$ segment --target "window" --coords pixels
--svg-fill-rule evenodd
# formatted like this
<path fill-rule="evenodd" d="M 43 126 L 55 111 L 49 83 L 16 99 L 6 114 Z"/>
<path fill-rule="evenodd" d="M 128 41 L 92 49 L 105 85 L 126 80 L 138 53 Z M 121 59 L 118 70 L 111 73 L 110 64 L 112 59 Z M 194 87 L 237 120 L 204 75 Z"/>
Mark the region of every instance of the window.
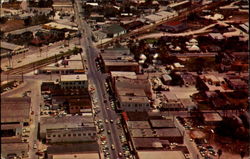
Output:
<path fill-rule="evenodd" d="M 66 134 L 63 134 L 63 137 L 66 137 Z"/>
<path fill-rule="evenodd" d="M 49 134 L 48 137 L 51 137 Z"/>
<path fill-rule="evenodd" d="M 69 138 L 71 135 L 72 134 L 68 134 Z"/>
<path fill-rule="evenodd" d="M 91 133 L 88 133 L 88 136 L 91 136 Z"/>
<path fill-rule="evenodd" d="M 58 137 L 61 137 L 61 135 L 58 135 Z"/>
<path fill-rule="evenodd" d="M 86 136 L 85 132 L 84 134 L 83 132 L 83 136 Z"/>
<path fill-rule="evenodd" d="M 53 137 L 56 137 L 56 135 L 53 135 Z"/>
<path fill-rule="evenodd" d="M 80 108 L 83 109 L 82 105 Z"/>
<path fill-rule="evenodd" d="M 73 136 L 76 136 L 76 134 L 73 134 Z"/>
<path fill-rule="evenodd" d="M 81 134 L 78 134 L 78 136 L 81 136 Z"/>
<path fill-rule="evenodd" d="M 95 134 L 97 133 L 93 133 L 93 136 L 97 135 Z"/>

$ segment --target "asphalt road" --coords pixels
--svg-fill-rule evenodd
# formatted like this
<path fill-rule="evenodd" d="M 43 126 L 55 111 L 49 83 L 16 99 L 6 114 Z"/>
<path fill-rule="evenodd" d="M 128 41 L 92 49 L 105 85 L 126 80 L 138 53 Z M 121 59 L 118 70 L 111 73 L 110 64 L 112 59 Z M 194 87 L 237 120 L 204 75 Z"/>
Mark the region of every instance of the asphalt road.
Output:
<path fill-rule="evenodd" d="M 110 101 L 109 100 L 107 94 L 108 94 L 104 85 L 105 79 L 104 79 L 102 74 L 97 70 L 95 60 L 98 55 L 98 51 L 96 49 L 93 45 L 93 43 L 91 39 L 91 31 L 88 25 L 85 21 L 81 20 L 84 18 L 80 14 L 81 11 L 79 11 L 80 7 L 75 6 L 75 14 L 77 15 L 78 27 L 82 35 L 81 45 L 84 49 L 85 48 L 87 64 L 88 68 L 88 80 L 93 82 L 93 85 L 94 83 L 96 89 L 97 101 L 100 105 L 101 111 L 100 116 L 104 122 L 106 119 L 110 121 L 111 119 L 114 120 L 118 118 L 118 115 L 111 109 L 107 110 L 106 107 L 110 107 L 109 102 L 105 103 L 104 104 L 104 100 Z M 115 127 L 115 126 L 116 125 L 109 122 L 105 124 L 105 129 L 106 127 L 105 133 L 107 138 L 107 142 L 109 146 L 110 154 L 111 154 L 110 158 L 114 159 L 118 158 L 118 152 L 122 152 L 122 148 L 118 133 Z M 111 150 L 111 144 L 114 144 L 115 148 L 115 150 Z M 80 0 L 76 1 L 76 5 L 80 6 Z M 109 129 L 111 132 L 109 136 L 107 132 Z"/>

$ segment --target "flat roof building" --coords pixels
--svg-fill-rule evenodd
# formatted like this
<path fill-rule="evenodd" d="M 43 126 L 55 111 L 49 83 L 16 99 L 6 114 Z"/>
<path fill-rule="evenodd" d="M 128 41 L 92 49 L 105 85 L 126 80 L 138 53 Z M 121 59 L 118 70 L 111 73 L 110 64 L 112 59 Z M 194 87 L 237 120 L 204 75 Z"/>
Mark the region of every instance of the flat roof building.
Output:
<path fill-rule="evenodd" d="M 71 143 L 60 145 L 49 145 L 47 149 L 48 159 L 75 159 L 77 155 L 77 158 L 80 159 L 99 159 L 99 154 L 98 152 L 99 148 L 97 143 L 95 142 L 91 142 L 93 143 L 79 143 L 69 144 Z"/>
<path fill-rule="evenodd" d="M 28 124 L 30 121 L 30 110 L 31 98 L 29 97 L 2 97 L 1 100 L 1 123 L 15 123 Z"/>
<path fill-rule="evenodd" d="M 138 151 L 138 158 L 141 159 L 151 159 L 155 158 L 160 159 L 167 159 L 165 158 L 172 159 L 185 159 L 185 158 L 184 154 L 180 151 Z"/>

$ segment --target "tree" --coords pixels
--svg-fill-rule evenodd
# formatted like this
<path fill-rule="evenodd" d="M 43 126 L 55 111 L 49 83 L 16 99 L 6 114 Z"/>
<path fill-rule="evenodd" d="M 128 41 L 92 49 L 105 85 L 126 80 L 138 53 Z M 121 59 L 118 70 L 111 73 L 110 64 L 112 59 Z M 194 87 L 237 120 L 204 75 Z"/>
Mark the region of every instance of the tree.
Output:
<path fill-rule="evenodd" d="M 240 153 L 241 159 L 243 159 L 245 155 L 245 151 L 241 150 Z"/>
<path fill-rule="evenodd" d="M 218 159 L 220 159 L 220 158 L 222 154 L 222 150 L 220 148 L 217 153 L 218 155 Z"/>
<path fill-rule="evenodd" d="M 25 26 L 29 26 L 32 22 L 32 18 L 30 16 L 25 19 L 24 20 L 24 24 Z"/>

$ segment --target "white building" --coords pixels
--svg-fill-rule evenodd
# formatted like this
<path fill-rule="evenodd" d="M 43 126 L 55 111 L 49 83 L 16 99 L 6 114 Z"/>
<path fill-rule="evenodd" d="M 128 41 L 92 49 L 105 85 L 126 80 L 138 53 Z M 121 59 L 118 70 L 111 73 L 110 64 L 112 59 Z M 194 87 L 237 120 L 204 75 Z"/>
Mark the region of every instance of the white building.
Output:
<path fill-rule="evenodd" d="M 76 74 L 72 75 L 61 75 L 61 78 L 59 83 L 62 88 L 65 89 L 73 89 L 88 88 L 88 83 L 86 74 Z"/>

